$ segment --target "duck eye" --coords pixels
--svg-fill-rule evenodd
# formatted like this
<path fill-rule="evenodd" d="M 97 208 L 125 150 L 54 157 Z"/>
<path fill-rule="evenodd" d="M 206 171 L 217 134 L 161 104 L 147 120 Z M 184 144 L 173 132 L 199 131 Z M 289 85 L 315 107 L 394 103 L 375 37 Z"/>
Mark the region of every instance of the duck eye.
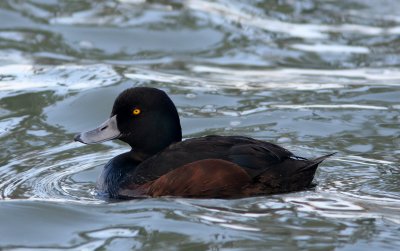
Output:
<path fill-rule="evenodd" d="M 133 115 L 139 115 L 141 112 L 142 111 L 138 108 L 135 108 L 132 112 Z"/>

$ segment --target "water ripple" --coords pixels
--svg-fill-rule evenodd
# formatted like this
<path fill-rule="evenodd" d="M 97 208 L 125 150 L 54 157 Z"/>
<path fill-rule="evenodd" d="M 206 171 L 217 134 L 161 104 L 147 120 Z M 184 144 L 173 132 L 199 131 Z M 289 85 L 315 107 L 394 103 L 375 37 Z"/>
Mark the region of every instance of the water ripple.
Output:
<path fill-rule="evenodd" d="M 1 249 L 8 250 L 258 250 L 272 249 L 277 250 L 394 250 L 399 247 L 400 201 L 399 133 L 400 33 L 399 5 L 397 0 L 299 1 L 250 1 L 222 0 L 150 1 L 138 0 L 88 1 L 39 0 L 23 1 L 3 0 L 0 5 L 0 78 L 0 212 Z M 108 116 L 114 98 L 120 91 L 132 86 L 150 86 L 164 89 L 177 105 L 186 138 L 210 134 L 243 135 L 278 143 L 301 156 L 313 157 L 332 152 L 339 152 L 320 166 L 315 177 L 316 187 L 303 192 L 229 200 L 201 200 L 177 198 L 159 198 L 118 202 L 96 199 L 94 185 L 104 163 L 125 150 L 118 142 L 86 147 L 70 141 L 74 133 L 96 124 Z"/>
<path fill-rule="evenodd" d="M 1 173 L 0 188 L 1 193 L 0 198 L 5 199 L 19 198 L 61 200 L 68 201 L 76 201 L 95 202 L 99 200 L 95 198 L 94 189 L 94 183 L 95 177 L 89 182 L 77 182 L 73 180 L 73 176 L 83 172 L 88 171 L 97 166 L 101 163 L 100 166 L 113 156 L 117 155 L 122 150 L 112 150 L 100 155 L 97 153 L 87 154 L 69 158 L 62 161 L 52 161 L 51 159 L 56 157 L 77 147 L 77 143 L 71 143 L 40 152 L 35 152 L 25 155 L 2 167 Z M 9 171 L 14 165 L 26 166 L 25 170 L 15 173 Z M 44 161 L 33 162 L 33 159 L 39 159 Z"/>
<path fill-rule="evenodd" d="M 226 1 L 215 2 L 195 0 L 186 1 L 186 7 L 204 12 L 211 16 L 215 16 L 221 19 L 225 19 L 246 26 L 254 27 L 272 32 L 285 33 L 292 37 L 297 37 L 310 40 L 327 38 L 329 32 L 342 33 L 357 33 L 365 35 L 395 34 L 399 34 L 400 32 L 397 26 L 389 28 L 385 28 L 343 23 L 339 25 L 307 24 L 295 23 L 291 23 L 272 19 L 265 16 L 261 16 L 259 12 L 257 12 L 257 16 L 251 13 L 254 9 L 247 5 L 233 4 Z"/>
<path fill-rule="evenodd" d="M 22 92 L 28 92 L 44 90 L 53 90 L 61 93 L 70 91 L 74 91 L 96 87 L 106 86 L 114 84 L 122 78 L 115 72 L 113 68 L 107 65 L 85 65 L 87 66 L 77 65 L 46 66 L 15 64 L 12 65 L 0 66 L 0 71 L 8 73 L 5 75 L 0 75 L 0 97 L 9 96 L 19 94 Z"/>

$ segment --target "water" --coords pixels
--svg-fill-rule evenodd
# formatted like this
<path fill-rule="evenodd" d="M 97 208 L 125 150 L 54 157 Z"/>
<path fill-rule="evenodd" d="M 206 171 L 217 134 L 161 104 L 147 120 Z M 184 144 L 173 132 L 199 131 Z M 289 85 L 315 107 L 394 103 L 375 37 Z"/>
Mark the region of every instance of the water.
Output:
<path fill-rule="evenodd" d="M 0 250 L 130 250 L 395 250 L 400 244 L 400 69 L 400 3 L 396 0 L 371 0 L 325 1 L 321 0 L 281 1 L 158 1 L 128 0 L 112 1 L 2 0 L 0 7 Z M 94 184 L 103 166 L 111 157 L 128 150 L 124 144 L 116 141 L 87 147 L 71 141 L 75 133 L 96 126 L 109 115 L 114 98 L 123 90 L 133 86 L 154 86 L 167 91 L 177 105 L 181 118 L 185 138 L 210 134 L 245 135 L 278 143 L 302 156 L 311 157 L 333 152 L 339 153 L 321 165 L 314 180 L 319 184 L 315 190 L 288 194 L 230 200 L 203 200 L 172 198 L 151 199 L 119 202 L 101 200 L 95 197 Z"/>

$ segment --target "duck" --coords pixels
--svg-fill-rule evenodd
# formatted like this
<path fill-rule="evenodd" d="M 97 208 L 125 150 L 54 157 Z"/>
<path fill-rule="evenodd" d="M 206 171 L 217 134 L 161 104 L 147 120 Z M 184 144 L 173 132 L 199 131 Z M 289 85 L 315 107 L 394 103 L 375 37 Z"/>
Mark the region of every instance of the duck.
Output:
<path fill-rule="evenodd" d="M 123 91 L 115 100 L 110 117 L 97 128 L 75 135 L 74 140 L 86 144 L 95 144 L 117 139 L 126 143 L 131 147 L 130 151 L 121 154 L 111 159 L 104 167 L 97 181 L 96 186 L 97 195 L 108 198 L 121 199 L 168 196 L 173 197 L 204 198 L 236 198 L 294 192 L 307 189 L 313 186 L 312 182 L 316 171 L 319 164 L 335 153 L 328 154 L 318 158 L 310 159 L 297 156 L 290 151 L 276 144 L 244 136 L 228 136 L 210 135 L 182 140 L 182 130 L 179 115 L 176 107 L 168 95 L 162 90 L 151 87 L 133 87 Z"/>

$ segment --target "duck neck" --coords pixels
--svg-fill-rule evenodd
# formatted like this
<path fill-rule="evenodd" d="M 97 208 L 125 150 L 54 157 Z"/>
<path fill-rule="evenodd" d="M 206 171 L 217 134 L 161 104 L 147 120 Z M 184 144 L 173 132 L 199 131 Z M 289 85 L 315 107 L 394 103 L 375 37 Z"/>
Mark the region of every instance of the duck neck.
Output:
<path fill-rule="evenodd" d="M 147 159 L 154 155 L 155 154 L 149 154 L 144 152 L 138 151 L 136 151 L 132 148 L 129 154 L 130 158 L 134 160 L 134 161 L 139 163 L 142 162 Z"/>
<path fill-rule="evenodd" d="M 142 161 L 162 151 L 166 148 L 173 144 L 181 141 L 181 137 L 173 140 L 167 139 L 159 139 L 158 141 L 153 141 L 143 142 L 140 146 L 136 145 L 132 145 L 130 143 L 132 155 L 136 160 Z M 154 144 L 149 143 L 154 142 Z"/>
<path fill-rule="evenodd" d="M 174 134 L 164 134 L 156 133 L 153 135 L 149 135 L 143 140 L 139 142 L 137 141 L 133 142 L 133 145 L 131 142 L 127 142 L 132 148 L 131 152 L 135 154 L 131 155 L 138 160 L 143 160 L 148 158 L 154 155 L 168 147 L 172 144 L 179 142 L 182 140 L 181 132 Z"/>

